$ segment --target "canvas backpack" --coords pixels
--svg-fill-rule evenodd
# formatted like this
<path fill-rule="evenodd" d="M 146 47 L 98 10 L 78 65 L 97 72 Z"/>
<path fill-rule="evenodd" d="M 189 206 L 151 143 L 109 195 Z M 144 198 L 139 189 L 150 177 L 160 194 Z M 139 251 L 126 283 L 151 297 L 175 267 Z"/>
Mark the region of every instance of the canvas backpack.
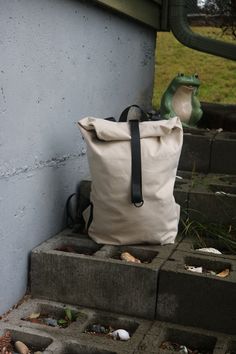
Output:
<path fill-rule="evenodd" d="M 179 205 L 175 203 L 173 192 L 177 168 L 182 146 L 183 134 L 181 122 L 178 116 L 168 120 L 149 120 L 146 114 L 141 109 L 141 120 L 127 120 L 130 106 L 122 114 L 118 123 L 112 118 L 105 119 L 90 117 L 83 118 L 78 123 L 83 136 L 87 144 L 87 154 L 92 181 L 90 200 L 90 205 L 83 213 L 89 235 L 96 243 L 117 245 L 136 244 L 163 244 L 174 243 L 177 234 L 180 209 Z"/>

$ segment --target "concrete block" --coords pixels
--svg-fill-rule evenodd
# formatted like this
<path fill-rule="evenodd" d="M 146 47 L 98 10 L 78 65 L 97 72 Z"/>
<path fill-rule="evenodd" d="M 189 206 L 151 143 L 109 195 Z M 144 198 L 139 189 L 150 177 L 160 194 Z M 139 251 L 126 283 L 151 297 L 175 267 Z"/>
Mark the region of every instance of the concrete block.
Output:
<path fill-rule="evenodd" d="M 194 219 L 198 220 L 202 222 L 215 223 L 236 224 L 236 216 L 235 212 L 236 208 L 236 186 L 211 184 L 207 185 L 198 185 L 193 188 L 189 194 L 189 215 L 190 219 Z"/>
<path fill-rule="evenodd" d="M 212 148 L 212 152 L 210 169 L 211 173 L 219 173 L 236 174 L 236 157 L 235 153 L 236 149 L 236 133 L 223 132 L 217 135 L 213 143 Z"/>
<path fill-rule="evenodd" d="M 12 344 L 13 344 L 17 341 L 21 341 L 26 344 L 31 351 L 36 352 L 34 351 L 39 351 L 43 353 L 44 354 L 49 354 L 54 353 L 54 350 L 58 348 L 58 344 L 54 339 L 54 338 L 49 335 L 45 332 L 41 332 L 33 329 L 23 328 L 7 323 L 0 323 L 0 336 L 2 336 L 6 331 L 10 331 L 12 336 Z"/>
<path fill-rule="evenodd" d="M 152 323 L 151 321 L 141 319 L 134 317 L 130 317 L 102 311 L 96 311 L 86 308 L 76 308 L 66 304 L 57 303 L 38 299 L 31 299 L 14 310 L 9 314 L 1 324 L 5 331 L 8 329 L 12 332 L 14 340 L 18 338 L 27 344 L 35 345 L 38 349 L 36 339 L 41 343 L 43 349 L 48 345 L 48 350 L 51 349 L 53 344 L 53 351 L 51 352 L 61 354 L 65 353 L 72 354 L 70 353 L 119 354 L 133 353 L 133 351 L 139 344 L 150 328 Z M 54 309 L 54 313 L 66 307 L 68 307 L 80 313 L 77 320 L 65 329 L 59 328 L 54 328 L 44 325 L 37 324 L 30 322 L 22 321 L 22 315 L 30 315 L 31 311 L 50 310 Z M 121 328 L 127 330 L 131 337 L 129 341 L 112 340 L 110 336 L 106 335 L 89 333 L 88 329 L 94 324 L 99 324 L 104 326 L 113 328 L 115 330 Z M 18 330 L 20 327 L 20 333 Z"/>
<path fill-rule="evenodd" d="M 173 325 L 173 324 L 155 321 L 152 326 L 148 334 L 140 344 L 137 354 L 142 354 L 146 353 L 153 354 L 170 354 L 174 352 L 171 350 L 160 348 L 162 343 L 167 341 L 173 343 L 183 345 L 191 349 L 196 349 L 202 353 L 211 353 L 218 354 L 223 353 L 222 349 L 226 346 L 226 344 L 228 337 L 215 332 L 211 332 L 204 330 L 198 329 L 191 327 L 185 327 L 178 325 Z"/>
<path fill-rule="evenodd" d="M 101 311 L 94 311 L 93 315 L 87 322 L 84 327 L 82 332 L 78 332 L 76 337 L 73 338 L 81 343 L 92 344 L 101 348 L 108 349 L 115 352 L 124 353 L 128 352 L 133 353 L 134 350 L 137 349 L 144 337 L 147 333 L 151 326 L 151 321 L 147 321 L 136 317 L 129 317 L 112 313 L 105 312 Z M 114 329 L 124 329 L 128 331 L 130 335 L 130 339 L 127 341 L 111 340 L 110 336 L 104 335 L 99 335 L 88 333 L 87 331 L 92 324 L 98 324 L 98 323 L 107 327 L 111 326 Z"/>
<path fill-rule="evenodd" d="M 187 218 L 188 214 L 188 200 L 189 188 L 190 188 L 188 179 L 181 179 L 183 180 L 176 179 L 174 190 L 174 195 L 176 203 L 177 203 L 181 206 L 180 213 L 180 219 L 186 220 L 185 219 Z"/>
<path fill-rule="evenodd" d="M 230 340 L 228 341 L 226 347 L 226 351 L 224 352 L 229 353 L 234 353 L 236 350 L 236 339 L 232 340 Z"/>
<path fill-rule="evenodd" d="M 173 251 L 176 245 L 156 246 L 104 246 L 98 245 L 88 238 L 84 237 L 84 239 L 61 235 L 59 235 L 49 240 L 33 250 L 31 258 L 31 291 L 33 296 L 45 299 L 104 310 L 147 318 L 151 319 L 155 317 L 158 272 L 161 266 Z M 119 255 L 125 251 L 129 252 L 144 262 L 140 264 L 126 262 L 119 259 Z M 78 253 L 64 252 L 58 250 L 62 246 L 70 246 Z"/>
<path fill-rule="evenodd" d="M 196 129 L 184 129 L 184 137 L 182 151 L 180 158 L 179 165 L 179 170 L 189 171 L 193 171 L 205 173 L 209 173 L 209 168 L 211 152 L 211 148 L 212 142 L 214 138 L 215 133 L 204 130 Z"/>
<path fill-rule="evenodd" d="M 116 351 L 111 348 L 109 348 L 105 349 L 98 346 L 94 346 L 94 345 L 90 343 L 85 344 L 81 344 L 81 343 L 74 340 L 70 340 L 72 341 L 66 341 L 62 347 L 55 352 L 55 354 L 122 354 L 122 352 L 120 352 Z M 107 346 L 110 347 L 110 345 Z"/>
<path fill-rule="evenodd" d="M 197 220 L 201 222 L 217 223 L 232 224 L 236 224 L 235 206 L 236 208 L 236 195 L 230 198 L 224 195 L 218 195 L 216 196 L 212 193 L 205 191 L 200 190 L 189 193 L 189 216 L 191 220 Z"/>
<path fill-rule="evenodd" d="M 183 179 L 176 179 L 174 194 L 177 202 L 181 205 L 181 217 L 183 220 L 187 217 L 203 222 L 221 223 L 228 224 L 236 224 L 236 216 L 235 212 L 236 206 L 236 176 L 232 175 L 212 174 L 186 173 L 188 172 L 178 171 L 178 176 Z"/>
<path fill-rule="evenodd" d="M 216 249 L 223 253 L 216 256 L 223 259 L 225 258 L 229 259 L 236 260 L 236 254 L 233 254 L 226 246 L 224 242 L 224 240 L 219 239 L 215 239 L 211 238 L 207 233 L 204 236 L 203 240 L 199 240 L 199 238 L 198 237 L 190 236 L 186 236 L 181 240 L 177 246 L 177 250 L 180 250 L 186 252 L 194 252 L 196 255 L 201 254 L 206 255 L 206 253 L 204 252 L 199 251 L 196 249 L 207 247 L 211 247 Z M 207 253 L 208 258 L 209 257 L 213 257 L 216 255 L 213 253 Z"/>
<path fill-rule="evenodd" d="M 159 285 L 157 305 L 157 314 L 156 316 L 158 320 L 199 327 L 211 330 L 223 332 L 229 334 L 236 334 L 236 329 L 235 325 L 236 317 L 236 309 L 235 305 L 236 291 L 236 262 L 231 259 L 225 259 L 215 256 L 216 257 L 191 252 L 175 251 L 169 259 L 163 266 L 159 274 Z M 228 277 L 221 278 L 215 275 L 195 273 L 185 269 L 185 265 L 202 266 L 207 269 L 219 272 L 227 268 L 231 271 Z"/>
<path fill-rule="evenodd" d="M 71 305 L 53 302 L 51 301 L 35 299 L 30 299 L 26 302 L 25 302 L 16 309 L 10 312 L 6 319 L 9 323 L 25 328 L 30 328 L 42 331 L 45 331 L 53 336 L 72 336 L 82 329 L 90 314 L 89 312 L 85 310 Z M 65 309 L 69 307 L 72 311 L 76 312 L 78 316 L 76 321 L 72 322 L 69 326 L 65 328 L 48 326 L 48 325 L 35 322 L 28 321 L 25 319 L 33 313 L 38 313 L 47 315 L 47 317 L 53 318 L 57 320 L 61 319 L 65 317 Z"/>

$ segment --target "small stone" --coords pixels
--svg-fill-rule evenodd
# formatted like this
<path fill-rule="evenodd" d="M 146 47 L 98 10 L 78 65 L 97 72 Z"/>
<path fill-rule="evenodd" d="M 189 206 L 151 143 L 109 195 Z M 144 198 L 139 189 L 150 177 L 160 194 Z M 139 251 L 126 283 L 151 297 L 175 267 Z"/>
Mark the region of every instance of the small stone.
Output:
<path fill-rule="evenodd" d="M 58 326 L 57 321 L 56 319 L 52 318 L 45 318 L 44 321 L 45 324 L 52 327 L 57 327 Z"/>

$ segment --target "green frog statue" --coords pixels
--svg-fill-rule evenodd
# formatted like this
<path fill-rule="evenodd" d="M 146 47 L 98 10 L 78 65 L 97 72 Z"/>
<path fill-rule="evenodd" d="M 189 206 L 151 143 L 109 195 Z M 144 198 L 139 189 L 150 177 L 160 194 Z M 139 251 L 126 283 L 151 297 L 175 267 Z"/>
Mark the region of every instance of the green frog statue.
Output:
<path fill-rule="evenodd" d="M 176 76 L 171 82 L 162 97 L 160 110 L 162 118 L 167 119 L 177 116 L 181 119 L 182 125 L 186 127 L 195 127 L 202 116 L 202 112 L 200 103 L 197 96 L 198 89 L 200 85 L 200 81 L 197 74 L 190 76 L 186 76 L 181 73 Z"/>

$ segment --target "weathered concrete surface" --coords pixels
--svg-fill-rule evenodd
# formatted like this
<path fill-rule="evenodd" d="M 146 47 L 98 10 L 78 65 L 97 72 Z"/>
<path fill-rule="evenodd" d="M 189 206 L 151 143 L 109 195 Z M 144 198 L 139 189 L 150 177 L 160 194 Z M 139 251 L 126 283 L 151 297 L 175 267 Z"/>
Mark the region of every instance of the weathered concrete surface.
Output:
<path fill-rule="evenodd" d="M 176 325 L 164 322 L 155 321 L 140 345 L 140 351 L 136 354 L 142 354 L 146 353 L 155 354 L 173 353 L 173 351 L 161 349 L 160 347 L 163 342 L 168 341 L 175 343 L 181 344 L 193 349 L 197 349 L 201 352 L 207 352 L 216 354 L 220 354 L 225 353 L 224 349 L 225 350 L 229 343 L 227 337 L 218 333 L 209 331 L 205 331 L 198 328 L 194 328 L 185 326 Z"/>
<path fill-rule="evenodd" d="M 136 350 L 151 326 L 151 321 L 121 315 L 114 313 L 103 312 L 86 308 L 76 307 L 66 304 L 36 299 L 30 300 L 23 304 L 16 310 L 12 311 L 4 320 L 0 322 L 0 332 L 3 328 L 11 330 L 14 340 L 21 340 L 27 344 L 38 345 L 41 343 L 41 347 L 47 348 L 45 353 L 87 353 L 91 354 L 132 353 Z M 50 327 L 46 325 L 42 325 L 22 320 L 23 317 L 28 316 L 36 311 L 48 311 L 49 316 L 59 316 L 66 307 L 78 312 L 79 315 L 76 321 L 71 324 L 68 328 Z M 90 334 L 85 332 L 89 325 L 99 323 L 105 326 L 110 326 L 115 329 L 123 328 L 129 332 L 131 339 L 126 342 L 112 340 L 110 337 Z"/>
<path fill-rule="evenodd" d="M 31 299 L 24 303 L 17 309 L 12 311 L 4 320 L 0 321 L 0 335 L 8 329 L 12 332 L 14 340 L 20 340 L 24 342 L 28 345 L 34 345 L 43 351 L 44 354 L 138 354 L 162 354 L 171 352 L 160 348 L 161 344 L 166 341 L 182 344 L 190 348 L 204 351 L 214 354 L 220 354 L 235 350 L 236 336 L 191 327 L 172 324 L 167 322 L 151 321 L 145 320 L 135 317 L 122 316 L 113 312 L 109 313 L 86 308 L 76 307 L 66 304 L 37 299 L 31 300 Z M 22 316 L 28 316 L 36 310 L 39 311 L 47 308 L 49 314 L 54 315 L 66 307 L 68 307 L 79 312 L 79 317 L 67 329 L 51 327 L 21 320 Z M 112 340 L 110 337 L 90 334 L 84 332 L 89 325 L 99 323 L 105 325 L 111 325 L 114 329 L 121 328 L 125 329 L 131 334 L 131 339 L 126 342 Z"/>
<path fill-rule="evenodd" d="M 216 136 L 216 138 L 213 143 L 212 149 L 211 166 L 211 171 L 214 173 L 221 173 L 236 174 L 236 157 L 235 153 L 236 147 L 236 133 L 225 132 Z"/>
<path fill-rule="evenodd" d="M 209 131 L 204 129 L 191 129 L 185 128 L 184 131 L 183 147 L 179 163 L 179 170 L 205 173 L 232 174 L 236 174 L 236 157 L 234 153 L 236 146 L 236 133 L 232 132 L 221 132 L 214 130 Z"/>
<path fill-rule="evenodd" d="M 194 252 L 175 251 L 171 257 L 164 265 L 161 269 L 159 275 L 159 288 L 157 306 L 157 319 L 180 324 L 194 326 L 211 330 L 220 331 L 229 334 L 236 334 L 235 320 L 236 320 L 235 302 L 236 292 L 236 261 L 223 256 L 209 256 L 209 254 L 201 254 Z M 224 278 L 209 274 L 194 273 L 185 269 L 185 265 L 198 266 L 202 266 L 207 269 L 219 272 L 227 268 L 230 269 L 230 275 Z"/>
<path fill-rule="evenodd" d="M 176 245 L 156 246 L 125 246 L 121 247 L 111 246 L 106 246 L 100 247 L 92 241 L 86 238 L 77 238 L 68 236 L 64 233 L 53 238 L 44 243 L 32 251 L 31 260 L 31 291 L 33 296 L 51 300 L 70 303 L 76 305 L 86 306 L 104 310 L 152 319 L 155 315 L 158 273 L 160 268 L 163 263 L 173 251 Z M 140 264 L 128 263 L 119 259 L 119 255 L 125 251 L 129 252 L 144 262 Z M 59 246 L 72 246 L 79 253 L 69 253 L 56 250 Z"/>
<path fill-rule="evenodd" d="M 194 129 L 184 129 L 184 135 L 182 152 L 180 158 L 179 165 L 179 169 L 185 171 L 190 171 L 206 173 L 210 172 L 211 147 L 215 132 L 207 132 L 206 130 Z"/>
<path fill-rule="evenodd" d="M 180 217 L 183 221 L 188 217 L 192 220 L 196 220 L 207 223 L 222 223 L 230 225 L 236 225 L 236 175 L 216 174 L 205 174 L 178 170 L 174 190 L 174 196 L 176 201 L 181 207 L 181 213 Z M 89 203 L 89 197 L 91 181 L 85 180 L 81 182 L 79 190 L 80 190 L 79 216 L 78 223 L 81 223 L 81 213 Z"/>
<path fill-rule="evenodd" d="M 67 197 L 74 192 L 79 181 L 88 174 L 85 150 L 76 122 L 85 115 L 105 117 L 113 115 L 118 116 L 123 108 L 132 103 L 136 103 L 148 108 L 151 104 L 154 64 L 155 32 L 127 18 L 123 18 L 95 6 L 92 2 L 76 1 L 37 0 L 6 1 L 2 0 L 0 15 L 0 51 L 0 119 L 1 123 L 0 138 L 0 213 L 1 217 L 0 236 L 1 251 L 0 262 L 1 276 L 0 299 L 0 314 L 6 310 L 22 296 L 26 289 L 28 256 L 31 249 L 63 228 L 64 224 L 64 208 Z"/>

